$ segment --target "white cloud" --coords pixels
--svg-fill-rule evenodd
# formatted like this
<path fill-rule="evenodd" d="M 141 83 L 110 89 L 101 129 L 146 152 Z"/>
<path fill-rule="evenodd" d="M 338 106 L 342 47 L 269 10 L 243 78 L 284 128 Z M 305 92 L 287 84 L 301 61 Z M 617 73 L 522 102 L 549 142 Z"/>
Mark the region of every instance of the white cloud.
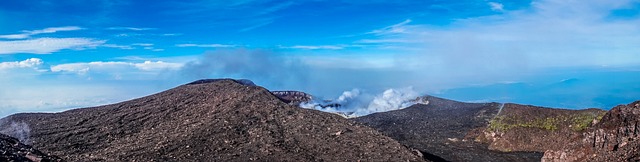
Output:
<path fill-rule="evenodd" d="M 322 49 L 331 50 L 335 50 L 344 49 L 345 46 L 339 45 L 325 45 L 315 46 L 301 45 L 298 45 L 294 46 L 284 46 L 280 48 L 298 49 L 315 50 Z"/>
<path fill-rule="evenodd" d="M 413 21 L 409 19 L 408 19 L 404 21 L 394 25 L 388 26 L 384 28 L 375 30 L 367 33 L 368 34 L 374 34 L 378 35 L 385 34 L 399 34 L 406 33 L 407 31 L 407 24 L 411 23 Z"/>
<path fill-rule="evenodd" d="M 111 28 L 107 28 L 107 30 L 124 30 L 139 31 L 154 30 L 157 28 L 147 28 L 131 27 L 109 27 Z"/>
<path fill-rule="evenodd" d="M 125 45 L 109 44 L 104 44 L 100 46 L 105 47 L 111 48 L 126 49 L 136 49 L 132 47 L 133 46 Z"/>
<path fill-rule="evenodd" d="M 85 29 L 80 27 L 74 26 L 66 26 L 64 27 L 55 27 L 47 28 L 39 30 L 23 30 L 21 34 L 20 34 L 0 35 L 0 38 L 7 39 L 26 39 L 34 35 L 41 34 L 50 33 L 54 33 L 62 31 L 70 31 L 81 30 Z"/>
<path fill-rule="evenodd" d="M 130 70 L 147 71 L 177 70 L 184 65 L 180 63 L 171 63 L 160 61 L 152 62 L 154 61 L 146 61 L 141 63 L 123 62 L 107 62 L 97 61 L 99 62 L 77 63 L 72 63 L 56 65 L 51 67 L 51 72 L 69 72 L 81 74 L 85 74 L 88 72 L 92 71 L 104 73 L 121 73 L 134 72 Z"/>
<path fill-rule="evenodd" d="M 312 56 L 304 56 L 300 57 L 301 61 L 305 64 L 313 67 L 326 68 L 334 68 L 357 69 L 378 69 L 393 68 L 396 66 L 396 62 L 393 56 L 381 55 L 375 55 L 377 56 L 369 55 L 343 55 L 345 56 L 334 57 Z"/>
<path fill-rule="evenodd" d="M 105 43 L 105 41 L 101 40 L 96 40 L 88 38 L 38 38 L 36 39 L 23 40 L 7 41 L 0 41 L 0 54 L 13 54 L 20 53 L 43 54 L 48 54 L 59 51 L 65 49 L 80 50 L 88 48 L 94 48 Z"/>
<path fill-rule="evenodd" d="M 34 68 L 34 69 L 43 64 L 43 62 L 41 59 L 37 58 L 30 58 L 22 61 L 8 62 L 0 62 L 0 70 L 16 68 Z"/>
<path fill-rule="evenodd" d="M 175 46 L 180 47 L 194 47 L 211 48 L 224 48 L 237 47 L 237 45 L 220 44 L 178 44 Z"/>
<path fill-rule="evenodd" d="M 614 2 L 601 0 L 574 1 L 535 0 L 526 12 L 520 11 L 504 11 L 505 14 L 457 20 L 448 27 L 444 28 L 418 24 L 410 24 L 406 21 L 367 33 L 371 36 L 356 43 L 374 43 L 379 46 L 402 46 L 422 49 L 417 52 L 410 52 L 420 56 L 404 60 L 408 63 L 419 63 L 421 69 L 431 69 L 435 74 L 439 71 L 455 74 L 468 74 L 507 73 L 521 70 L 556 67 L 595 66 L 610 65 L 631 65 L 640 63 L 636 53 L 640 50 L 640 28 L 636 28 L 640 21 L 639 17 L 626 17 L 622 19 L 613 18 L 612 11 L 630 6 L 632 1 L 618 1 Z"/>
<path fill-rule="evenodd" d="M 179 36 L 183 34 L 181 33 L 166 33 L 164 34 L 159 35 L 161 36 Z"/>
<path fill-rule="evenodd" d="M 153 48 L 154 44 L 148 43 L 134 43 L 130 45 L 125 45 L 109 44 L 105 44 L 100 46 L 102 47 L 115 48 L 128 50 L 135 49 L 137 48 L 135 47 L 140 47 L 143 49 L 153 51 L 155 52 L 164 51 L 164 49 L 159 49 L 154 47 Z"/>
<path fill-rule="evenodd" d="M 151 62 L 153 61 L 146 61 L 142 63 L 136 63 L 132 65 L 136 67 L 136 68 L 147 71 L 154 71 L 166 69 L 174 69 L 172 70 L 178 69 L 182 67 L 182 64 L 176 63 L 169 63 L 161 61 Z"/>
<path fill-rule="evenodd" d="M 131 45 L 136 46 L 140 46 L 147 47 L 152 46 L 155 44 L 147 43 L 135 43 Z"/>
<path fill-rule="evenodd" d="M 491 8 L 491 10 L 496 11 L 504 11 L 504 5 L 500 3 L 494 2 L 488 2 L 488 4 Z"/>
<path fill-rule="evenodd" d="M 64 27 L 55 27 L 47 28 L 39 30 L 31 30 L 33 31 L 25 30 L 22 32 L 27 33 L 30 35 L 42 34 L 47 33 L 53 33 L 61 31 L 70 31 L 81 30 L 85 29 L 77 26 L 66 26 Z"/>
<path fill-rule="evenodd" d="M 0 38 L 5 39 L 25 39 L 30 37 L 30 35 L 26 34 L 12 34 L 8 35 L 0 35 Z"/>

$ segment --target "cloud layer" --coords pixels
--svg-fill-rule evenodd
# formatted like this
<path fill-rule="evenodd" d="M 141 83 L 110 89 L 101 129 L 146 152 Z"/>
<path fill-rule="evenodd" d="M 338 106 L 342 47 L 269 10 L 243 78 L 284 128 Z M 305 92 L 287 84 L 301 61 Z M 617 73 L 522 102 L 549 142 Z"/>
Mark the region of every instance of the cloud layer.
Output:
<path fill-rule="evenodd" d="M 21 53 L 44 54 L 50 54 L 64 49 L 79 50 L 90 48 L 94 48 L 106 42 L 101 40 L 96 40 L 88 38 L 38 38 L 36 39 L 21 40 L 9 41 L 0 41 L 0 54 L 14 54 Z"/>

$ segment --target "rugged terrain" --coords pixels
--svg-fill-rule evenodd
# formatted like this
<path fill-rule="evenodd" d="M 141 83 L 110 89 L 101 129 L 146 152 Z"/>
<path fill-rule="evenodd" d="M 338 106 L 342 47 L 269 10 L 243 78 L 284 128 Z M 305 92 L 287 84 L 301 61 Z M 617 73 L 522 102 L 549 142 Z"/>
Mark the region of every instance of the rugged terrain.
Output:
<path fill-rule="evenodd" d="M 355 118 L 353 120 L 365 124 L 374 128 L 399 141 L 403 144 L 421 151 L 429 160 L 438 161 L 539 161 L 542 156 L 542 152 L 512 152 L 508 153 L 504 152 L 489 150 L 487 144 L 473 141 L 488 124 L 490 120 L 494 118 L 500 109 L 501 104 L 497 103 L 466 103 L 443 99 L 431 96 L 422 97 L 422 101 L 428 101 L 428 104 L 417 104 L 407 108 L 400 110 L 371 114 L 366 116 Z"/>
<path fill-rule="evenodd" d="M 530 151 L 543 152 L 550 149 L 558 149 L 564 146 L 566 143 L 580 134 L 586 129 L 599 120 L 607 112 L 600 109 L 592 109 L 572 110 L 547 108 L 527 105 L 511 104 L 505 104 L 501 113 L 491 120 L 487 129 L 484 130 L 482 135 L 476 138 L 476 139 L 490 144 L 489 148 L 493 150 L 508 151 Z"/>
<path fill-rule="evenodd" d="M 627 105 L 622 105 L 615 107 L 605 114 L 599 122 L 592 127 L 586 129 L 586 131 L 575 138 L 566 142 L 565 147 L 558 149 L 547 150 L 542 161 L 563 161 L 567 162 L 578 161 L 640 161 L 640 101 L 635 102 Z"/>
<path fill-rule="evenodd" d="M 540 161 L 546 149 L 561 148 L 568 141 L 581 133 L 604 115 L 605 111 L 597 109 L 573 110 L 545 108 L 533 106 L 513 104 L 485 103 L 464 103 L 430 96 L 426 96 L 421 99 L 428 102 L 428 104 L 417 104 L 405 109 L 373 114 L 353 119 L 358 122 L 363 123 L 378 130 L 408 146 L 422 151 L 428 159 L 438 161 Z"/>
<path fill-rule="evenodd" d="M 313 110 L 301 109 L 283 102 L 267 90 L 246 81 L 224 80 L 204 80 L 181 86 L 153 95 L 116 104 L 72 110 L 59 113 L 39 113 L 17 114 L 4 118 L 8 121 L 23 122 L 30 126 L 31 138 L 27 140 L 35 147 L 70 161 L 239 161 L 419 161 L 423 161 L 418 152 L 414 152 L 392 139 L 375 130 L 348 120 L 336 115 Z"/>
<path fill-rule="evenodd" d="M 313 100 L 313 97 L 310 95 L 306 93 L 298 91 L 271 91 L 272 94 L 279 98 L 284 102 L 296 106 L 300 104 L 300 103 L 309 102 Z"/>
<path fill-rule="evenodd" d="M 21 143 L 18 139 L 8 136 L 4 134 L 0 134 L 0 161 L 4 161 L 8 162 L 10 161 L 21 162 L 25 161 L 42 162 L 54 162 L 63 161 L 58 157 L 54 156 L 40 152 L 40 151 L 35 149 L 28 145 Z"/>
<path fill-rule="evenodd" d="M 311 101 L 314 97 L 303 92 L 293 91 L 269 91 L 254 84 L 250 80 L 208 79 L 200 80 L 153 95 L 116 104 L 72 110 L 59 113 L 27 113 L 11 115 L 0 120 L 0 131 L 19 139 L 0 134 L 1 161 L 59 161 L 63 159 L 70 161 L 299 161 L 530 161 L 617 161 L 640 161 L 640 101 L 616 107 L 607 112 L 599 109 L 569 110 L 506 103 L 464 103 L 426 95 L 415 100 L 423 101 L 404 109 L 373 114 L 348 120 L 338 115 L 297 107 L 299 103 Z M 42 153 L 35 148 L 59 157 Z M 33 147 L 22 143 L 30 143 Z"/>

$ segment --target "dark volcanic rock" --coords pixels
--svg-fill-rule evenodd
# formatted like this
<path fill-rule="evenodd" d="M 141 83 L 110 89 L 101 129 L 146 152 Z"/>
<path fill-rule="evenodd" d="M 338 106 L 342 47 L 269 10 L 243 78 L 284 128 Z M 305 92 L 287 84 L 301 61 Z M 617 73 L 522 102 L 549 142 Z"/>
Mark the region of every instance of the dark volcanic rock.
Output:
<path fill-rule="evenodd" d="M 463 103 L 430 96 L 422 98 L 423 102 L 429 101 L 427 104 L 417 104 L 407 108 L 400 110 L 371 114 L 366 116 L 355 118 L 353 120 L 370 126 L 399 141 L 403 144 L 409 147 L 414 148 L 422 152 L 426 158 L 435 161 L 539 161 L 542 156 L 542 152 L 501 152 L 488 149 L 488 145 L 483 143 L 473 141 L 476 137 L 480 136 L 488 124 L 490 120 L 494 118 L 498 112 L 501 104 L 497 103 Z"/>
<path fill-rule="evenodd" d="M 614 108 L 607 112 L 598 123 L 588 129 L 577 138 L 572 139 L 562 149 L 548 150 L 544 156 L 543 161 L 632 161 L 640 161 L 640 101 L 635 102 L 627 105 L 621 105 Z"/>
<path fill-rule="evenodd" d="M 283 102 L 288 103 L 292 105 L 298 105 L 301 103 L 312 101 L 313 97 L 310 95 L 306 93 L 298 91 L 272 91 L 272 94 L 281 99 Z"/>
<path fill-rule="evenodd" d="M 149 96 L 120 103 L 91 108 L 77 109 L 59 113 L 47 114 L 18 114 L 10 116 L 4 120 L 24 122 L 30 125 L 33 145 L 41 150 L 55 154 L 70 161 L 92 161 L 96 160 L 119 161 L 299 161 L 423 161 L 420 157 L 396 141 L 373 129 L 360 125 L 336 115 L 313 110 L 302 109 L 286 104 L 261 87 L 243 85 L 234 80 L 219 80 L 185 85 Z"/>
<path fill-rule="evenodd" d="M 8 162 L 12 161 L 19 162 L 52 162 L 63 161 L 58 157 L 54 156 L 43 153 L 35 149 L 28 145 L 21 143 L 15 138 L 2 134 L 0 134 L 0 161 L 4 161 Z"/>
<path fill-rule="evenodd" d="M 202 80 L 198 80 L 188 83 L 187 85 L 201 84 L 208 83 L 218 82 L 219 81 L 230 80 L 243 85 L 250 86 L 256 86 L 251 80 L 243 79 L 208 79 L 200 79 Z"/>

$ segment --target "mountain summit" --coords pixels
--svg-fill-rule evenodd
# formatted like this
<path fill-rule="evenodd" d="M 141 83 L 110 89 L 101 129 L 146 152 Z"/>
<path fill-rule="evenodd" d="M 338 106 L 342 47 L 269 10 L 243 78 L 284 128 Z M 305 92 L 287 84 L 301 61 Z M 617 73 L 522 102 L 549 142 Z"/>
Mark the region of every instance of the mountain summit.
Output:
<path fill-rule="evenodd" d="M 32 113 L 11 115 L 3 120 L 27 123 L 31 129 L 31 137 L 29 141 L 35 147 L 70 161 L 94 161 L 98 160 L 117 161 L 264 161 L 423 161 L 419 154 L 411 151 L 396 141 L 372 129 L 348 120 L 336 115 L 313 110 L 299 108 L 286 104 L 264 88 L 244 82 L 227 79 L 219 80 L 201 80 L 156 94 L 120 103 L 96 107 L 78 109 L 57 113 Z"/>

